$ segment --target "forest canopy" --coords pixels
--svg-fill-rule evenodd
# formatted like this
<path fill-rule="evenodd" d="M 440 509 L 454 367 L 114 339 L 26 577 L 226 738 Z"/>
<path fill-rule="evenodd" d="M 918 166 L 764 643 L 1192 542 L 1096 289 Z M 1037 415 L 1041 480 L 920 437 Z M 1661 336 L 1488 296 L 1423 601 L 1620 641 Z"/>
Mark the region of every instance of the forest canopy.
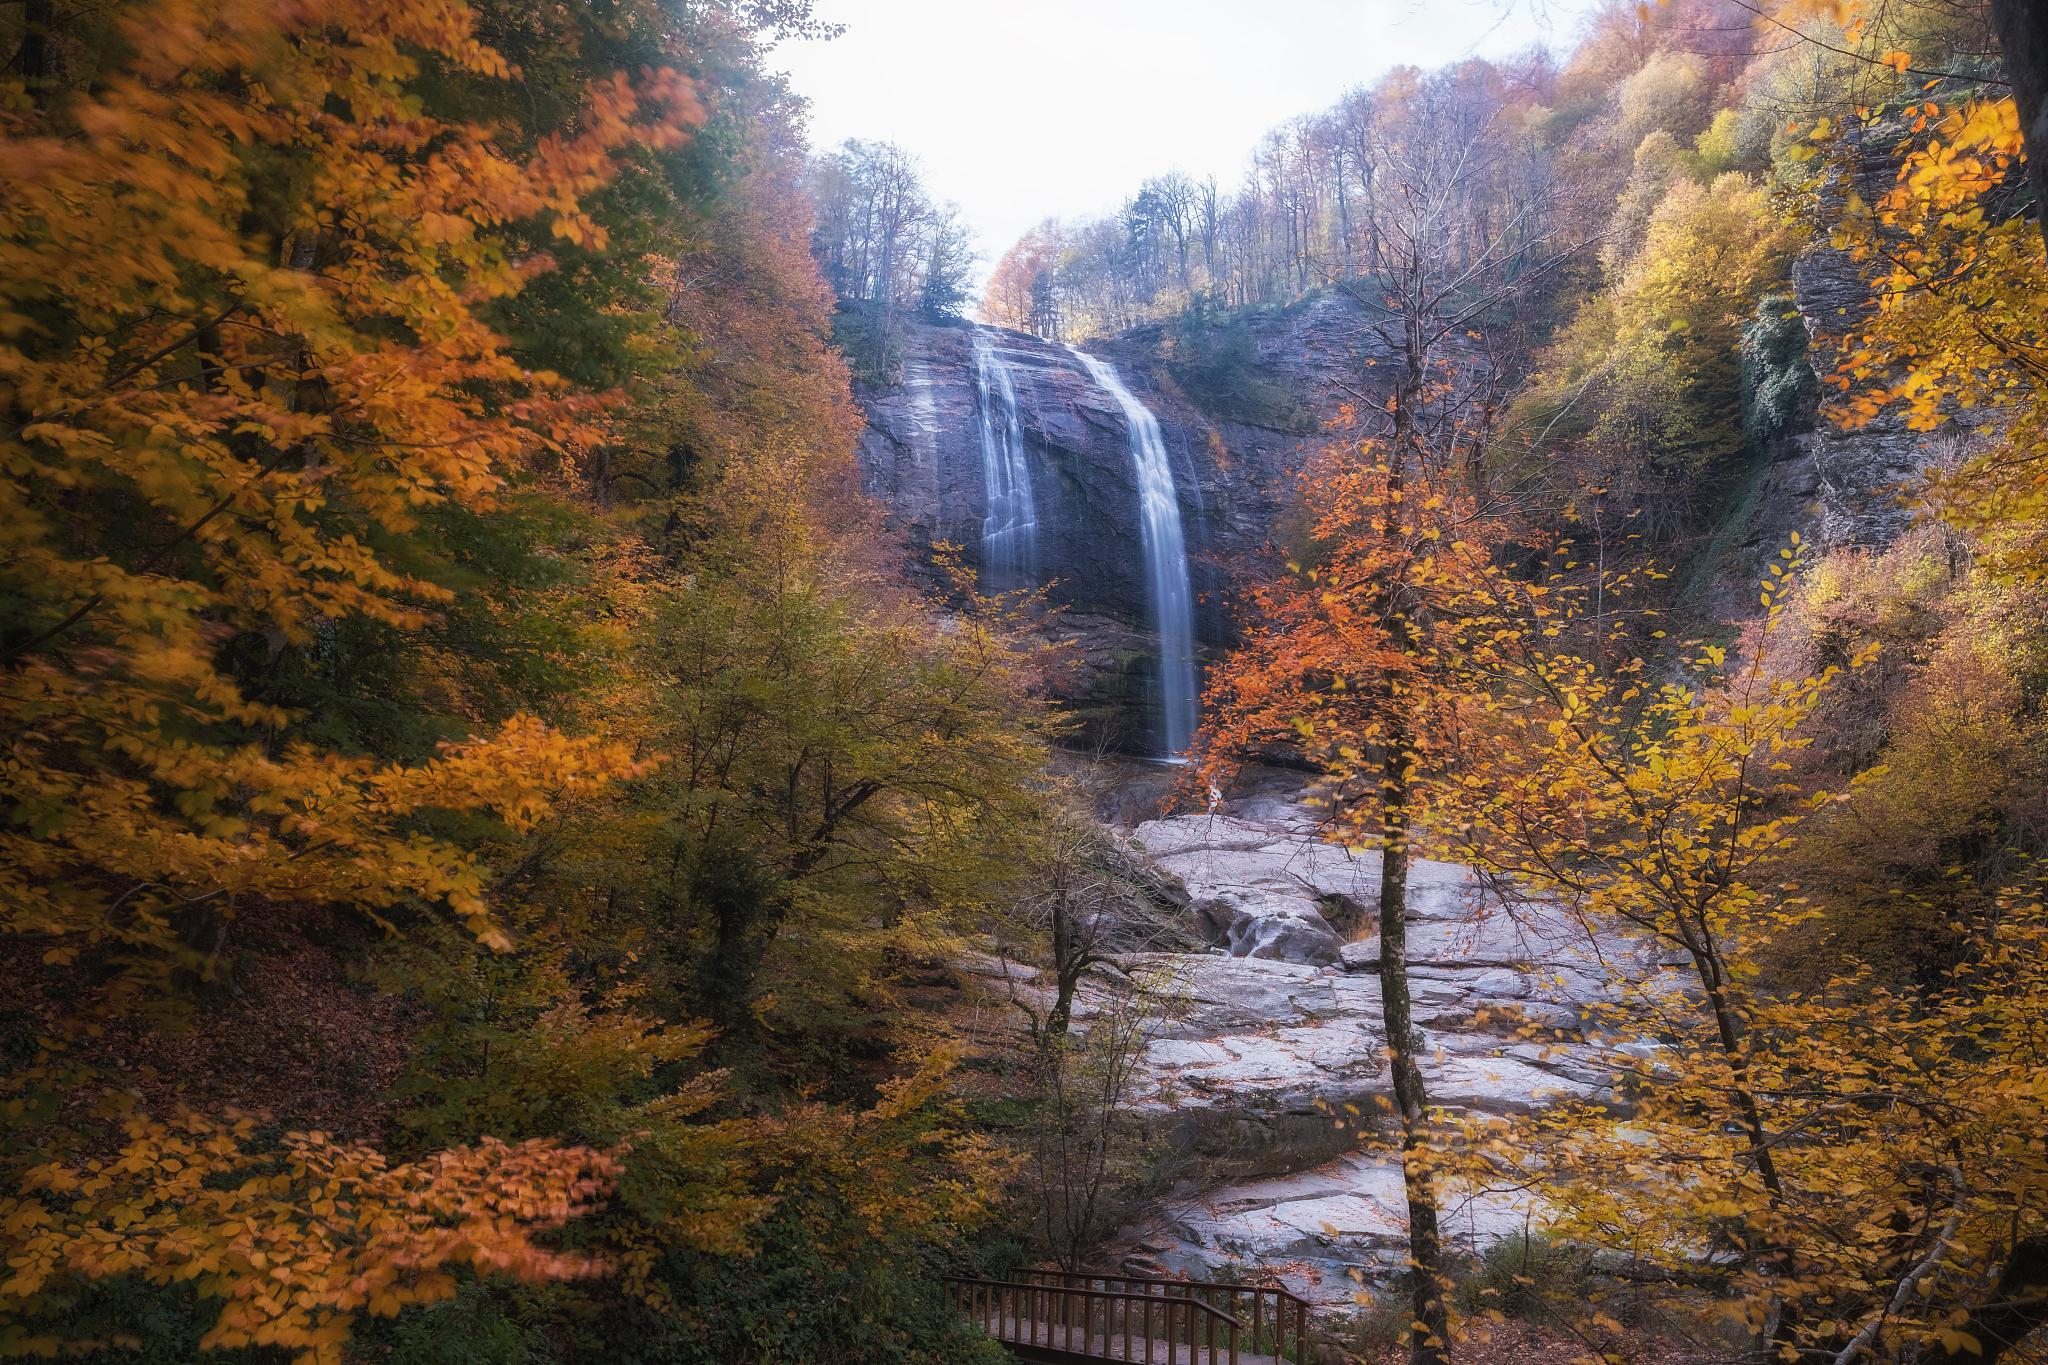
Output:
<path fill-rule="evenodd" d="M 779 1358 L 966 1359 L 974 1350 L 903 1281 L 905 1259 L 971 1225 L 998 1154 L 954 1115 L 945 1043 L 892 1008 L 895 977 L 979 903 L 995 822 L 1031 798 L 1042 755 L 1015 650 L 988 632 L 934 629 L 931 605 L 878 567 L 888 550 L 851 470 L 856 418 L 813 257 L 798 104 L 761 63 L 771 40 L 815 25 L 802 4 L 531 6 L 418 0 L 11 6 L 0 32 L 14 59 L 0 88 L 0 393 L 4 393 L 5 824 L 0 826 L 0 916 L 7 958 L 0 1352 L 106 1351 L 168 1361 L 237 1348 L 304 1360 L 439 1359 L 473 1338 L 491 1352 L 731 1361 L 780 1304 L 778 1277 L 840 1283 L 866 1310 L 789 1326 Z"/>

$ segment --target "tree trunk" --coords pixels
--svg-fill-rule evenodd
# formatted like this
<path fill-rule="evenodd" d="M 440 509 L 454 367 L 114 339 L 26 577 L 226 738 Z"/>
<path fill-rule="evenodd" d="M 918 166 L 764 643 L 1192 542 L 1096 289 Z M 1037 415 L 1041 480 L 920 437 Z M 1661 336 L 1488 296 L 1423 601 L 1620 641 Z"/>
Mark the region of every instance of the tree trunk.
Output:
<path fill-rule="evenodd" d="M 1335 202 L 1337 207 L 1340 239 L 1339 246 L 1340 269 L 1344 278 L 1349 279 L 1354 273 L 1352 258 L 1352 226 L 1348 205 L 1343 166 L 1344 156 L 1340 147 L 1334 155 L 1335 187 Z"/>
<path fill-rule="evenodd" d="M 1051 1038 L 1065 1038 L 1070 1029 L 1072 1005 L 1081 977 L 1094 961 L 1093 956 L 1079 940 L 1070 911 L 1063 905 L 1056 904 L 1053 911 L 1052 942 L 1056 982 L 1056 997 L 1045 1018 L 1044 1030 Z"/>
<path fill-rule="evenodd" d="M 876 369 L 887 374 L 895 323 L 895 309 L 896 231 L 892 224 L 884 233 L 877 288 Z"/>
<path fill-rule="evenodd" d="M 2004 70 L 2012 86 L 2024 141 L 2029 174 L 2036 201 L 2037 226 L 2048 237 L 2048 7 L 2035 0 L 1992 0 L 1991 12 L 2002 53 Z"/>
<path fill-rule="evenodd" d="M 50 40 L 55 21 L 53 0 L 26 0 L 23 36 L 11 65 L 23 76 L 31 95 L 40 103 L 53 83 L 54 65 Z"/>
<path fill-rule="evenodd" d="M 2022 1239 L 2013 1249 L 1986 1304 L 1975 1311 L 1961 1328 L 1976 1344 L 1954 1348 L 1930 1347 L 1920 1358 L 1920 1365 L 1996 1365 L 2007 1353 L 2048 1322 L 2048 1236 Z"/>
<path fill-rule="evenodd" d="M 1774 1209 L 1782 1202 L 1783 1185 L 1775 1163 L 1770 1137 L 1749 1069 L 1745 1038 L 1747 1030 L 1728 994 L 1728 970 L 1705 923 L 1692 924 L 1681 914 L 1678 921 L 1681 938 L 1690 954 L 1715 1026 L 1718 1043 L 1733 1075 L 1732 1100 L 1748 1140 L 1750 1158 Z M 1795 1333 L 1803 1314 L 1792 1305 L 1780 1303 L 1757 1344 L 1759 1359 L 1771 1359 L 1794 1344 Z M 1794 1252 L 1786 1246 L 1758 1245 L 1752 1237 L 1751 1248 L 1774 1277 L 1786 1284 L 1796 1280 L 1799 1266 Z"/>
<path fill-rule="evenodd" d="M 745 854 L 716 851 L 702 860 L 691 877 L 690 898 L 697 915 L 708 917 L 712 943 L 700 969 L 699 991 L 709 1018 L 721 1030 L 717 1049 L 727 1056 L 743 1050 L 754 1031 L 755 1020 L 752 1008 L 759 972 L 790 908 L 789 887 L 778 883 Z"/>
<path fill-rule="evenodd" d="M 1401 1123 L 1404 1184 L 1408 1211 L 1412 1306 L 1410 1358 L 1414 1365 L 1443 1365 L 1448 1359 L 1448 1316 L 1444 1293 L 1444 1260 L 1425 1129 L 1428 1100 L 1420 1063 L 1420 1041 L 1414 1027 L 1406 951 L 1406 887 L 1409 858 L 1408 832 L 1411 747 L 1403 726 L 1390 726 L 1382 767 L 1380 792 L 1384 846 L 1380 890 L 1380 972 L 1383 1026 L 1387 1039 L 1395 1102 Z"/>
<path fill-rule="evenodd" d="M 1421 1043 L 1414 1027 L 1406 951 L 1406 891 L 1410 852 L 1411 789 L 1416 762 L 1416 739 L 1397 685 L 1391 675 L 1382 682 L 1385 725 L 1379 792 L 1383 858 L 1380 891 L 1380 927 L 1382 1008 L 1396 1107 L 1401 1121 L 1404 1185 L 1408 1212 L 1412 1303 L 1410 1358 L 1413 1365 L 1448 1365 L 1449 1337 L 1445 1266 L 1426 1132 L 1428 1100 L 1420 1065 Z M 1427 359 L 1414 318 L 1403 318 L 1403 372 L 1394 396 L 1388 459 L 1388 502 L 1384 535 L 1398 555 L 1400 500 L 1405 491 L 1405 473 L 1415 435 L 1415 407 L 1422 391 Z M 1405 615 L 1409 605 L 1396 594 L 1384 603 L 1392 636 L 1411 652 L 1416 644 L 1414 623 Z"/>

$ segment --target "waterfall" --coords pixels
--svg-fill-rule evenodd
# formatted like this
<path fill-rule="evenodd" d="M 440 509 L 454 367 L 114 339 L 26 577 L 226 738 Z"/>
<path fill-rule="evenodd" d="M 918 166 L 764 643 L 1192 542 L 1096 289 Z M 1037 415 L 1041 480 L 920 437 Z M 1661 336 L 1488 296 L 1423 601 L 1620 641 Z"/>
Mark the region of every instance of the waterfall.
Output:
<path fill-rule="evenodd" d="M 990 591 L 1005 591 L 1034 583 L 1037 578 L 1036 513 L 1014 383 L 1008 366 L 1001 358 L 985 329 L 975 328 L 973 346 L 979 393 L 979 429 L 986 500 L 981 542 L 983 586 Z"/>
<path fill-rule="evenodd" d="M 1199 702 L 1193 653 L 1192 596 L 1178 496 L 1159 421 L 1153 413 L 1129 391 L 1112 365 L 1075 348 L 1074 353 L 1098 386 L 1114 398 L 1125 414 L 1140 499 L 1140 519 L 1155 627 L 1159 638 L 1159 675 L 1168 755 L 1179 755 L 1188 748 L 1198 722 Z"/>

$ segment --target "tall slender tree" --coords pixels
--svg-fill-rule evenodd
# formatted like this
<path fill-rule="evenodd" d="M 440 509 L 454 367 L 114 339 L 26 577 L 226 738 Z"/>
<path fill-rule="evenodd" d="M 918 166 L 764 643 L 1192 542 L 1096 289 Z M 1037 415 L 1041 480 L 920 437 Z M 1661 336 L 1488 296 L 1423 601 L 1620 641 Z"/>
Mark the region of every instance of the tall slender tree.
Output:
<path fill-rule="evenodd" d="M 1359 129 L 1361 159 L 1375 166 L 1375 231 L 1353 278 L 1340 258 L 1307 257 L 1323 278 L 1354 296 L 1379 347 L 1362 361 L 1353 397 L 1386 391 L 1384 406 L 1346 406 L 1362 437 L 1333 446 L 1303 477 L 1303 495 L 1314 520 L 1313 543 L 1298 548 L 1299 569 L 1261 594 L 1249 642 L 1222 671 L 1213 698 L 1212 767 L 1290 731 L 1321 768 L 1337 835 L 1381 850 L 1378 923 L 1383 1024 L 1401 1136 L 1413 1275 L 1411 1352 L 1416 1365 L 1440 1365 L 1449 1352 L 1448 1274 L 1440 1227 L 1428 1099 L 1408 974 L 1407 923 L 1412 831 L 1434 776 L 1433 739 L 1443 723 L 1438 693 L 1445 666 L 1439 643 L 1456 599 L 1488 571 L 1492 551 L 1513 533 L 1497 506 L 1483 504 L 1479 461 L 1496 375 L 1479 376 L 1471 337 L 1495 314 L 1534 291 L 1572 251 L 1568 229 L 1529 178 L 1509 173 L 1522 149 L 1446 76 L 1402 85 L 1400 109 Z"/>

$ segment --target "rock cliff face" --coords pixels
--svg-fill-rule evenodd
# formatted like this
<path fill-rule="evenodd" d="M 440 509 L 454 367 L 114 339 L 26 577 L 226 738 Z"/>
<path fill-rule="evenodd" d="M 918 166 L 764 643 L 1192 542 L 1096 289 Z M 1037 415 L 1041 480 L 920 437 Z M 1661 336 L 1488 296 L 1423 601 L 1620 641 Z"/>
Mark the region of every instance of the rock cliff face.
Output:
<path fill-rule="evenodd" d="M 1071 643 L 1076 664 L 1063 698 L 1083 723 L 1082 743 L 1142 753 L 1161 753 L 1157 644 L 1149 609 L 1137 486 L 1128 424 L 1118 406 L 1067 349 L 1024 334 L 990 329 L 987 336 L 1012 380 L 1034 504 L 1037 576 L 1063 611 L 1050 631 Z M 1843 430 L 1811 412 L 1768 449 L 1701 560 L 1701 595 L 1690 605 L 1712 619 L 1741 619 L 1754 610 L 1754 580 L 1794 530 L 1820 551 L 1845 546 L 1883 547 L 1910 525 L 1915 514 L 1902 494 L 1930 467 L 1968 454 L 1968 435 L 1911 432 L 1889 412 L 1861 429 Z M 1197 642 L 1210 658 L 1232 640 L 1234 587 L 1264 566 L 1311 436 L 1232 420 L 1205 409 L 1176 388 L 1159 357 L 1161 335 L 1154 328 L 1092 347 L 1159 419 L 1176 486 L 1195 596 Z M 889 508 L 918 562 L 929 562 L 935 542 L 952 542 L 977 569 L 987 499 L 981 442 L 984 399 L 975 363 L 974 328 L 964 325 L 911 327 L 899 385 L 860 390 L 868 421 L 860 452 L 868 488 Z M 1371 376 L 1379 348 L 1348 301 L 1327 296 L 1249 320 L 1244 363 L 1261 383 L 1294 399 L 1310 425 Z M 1793 274 L 1795 303 L 1809 340 L 1807 364 L 1822 379 L 1833 372 L 1841 338 L 1868 309 L 1868 289 L 1854 262 L 1823 244 L 1803 255 Z"/>
<path fill-rule="evenodd" d="M 1136 752 L 1160 753 L 1156 657 L 1128 425 L 1119 407 L 1066 348 L 1025 334 L 989 329 L 985 333 L 1012 380 L 1035 508 L 1038 575 L 1065 613 L 1054 630 L 1074 642 L 1079 663 L 1067 699 L 1087 725 L 1086 740 Z M 1176 386 L 1162 357 L 1167 334 L 1156 326 L 1091 346 L 1159 419 L 1177 490 L 1195 594 L 1197 641 L 1210 656 L 1231 641 L 1233 584 L 1260 569 L 1312 432 L 1342 396 L 1369 405 L 1383 350 L 1348 297 L 1329 295 L 1225 323 L 1237 376 L 1284 397 L 1299 419 L 1291 432 L 1237 420 Z M 1973 438 L 1966 432 L 1913 433 L 1891 412 L 1856 430 L 1841 429 L 1810 408 L 1758 460 L 1697 563 L 1690 608 L 1707 618 L 1738 619 L 1753 613 L 1755 577 L 1794 530 L 1818 549 L 1889 544 L 1915 516 L 1904 494 L 1930 466 L 1964 458 Z M 980 442 L 984 400 L 975 361 L 974 327 L 911 326 L 899 385 L 860 390 L 869 426 L 860 448 L 868 487 L 891 509 L 917 555 L 927 560 L 934 541 L 954 542 L 977 567 L 987 497 Z M 1824 382 L 1837 366 L 1842 340 L 1870 309 L 1870 287 L 1856 261 L 1819 240 L 1802 255 L 1793 271 L 1793 301 L 1808 340 L 1807 365 Z M 1866 199 L 1875 195 L 1895 167 L 1877 157 L 1859 174 Z"/>
<path fill-rule="evenodd" d="M 1792 299 L 1807 339 L 1806 359 L 1821 397 L 1769 450 L 1745 494 L 1727 514 L 1716 537 L 1729 550 L 1713 568 L 1715 579 L 1701 605 L 1715 619 L 1741 619 L 1755 610 L 1755 585 L 1764 565 L 1795 531 L 1820 552 L 1848 547 L 1883 549 L 1907 530 L 1919 516 L 1911 497 L 1927 471 L 1967 459 L 1984 439 L 1962 423 L 1929 433 L 1909 430 L 1897 409 L 1886 409 L 1867 425 L 1851 429 L 1837 426 L 1821 407 L 1837 390 L 1829 383 L 1841 359 L 1845 341 L 1873 309 L 1872 288 L 1865 269 L 1846 253 L 1820 239 L 1799 256 L 1792 270 Z M 1857 189 L 1867 199 L 1876 199 L 1895 176 L 1898 162 L 1880 154 L 1869 159 L 1857 173 Z M 1840 189 L 1829 188 L 1822 197 L 1829 213 L 1839 209 Z"/>
<path fill-rule="evenodd" d="M 1091 379 L 1072 351 L 1026 334 L 983 328 L 1013 385 L 1035 510 L 1038 575 L 1064 613 L 1054 630 L 1075 642 L 1080 664 L 1070 697 L 1096 740 L 1140 752 L 1158 752 L 1155 653 L 1129 425 L 1113 398 Z M 1177 490 L 1195 598 L 1197 642 L 1210 654 L 1230 641 L 1232 579 L 1260 563 L 1306 444 L 1303 436 L 1209 414 L 1174 388 L 1156 357 L 1157 333 L 1140 333 L 1089 349 L 1114 365 L 1135 396 L 1159 418 Z M 985 397 L 976 366 L 974 327 L 914 325 L 908 331 L 899 385 L 859 389 L 868 424 L 860 449 L 866 486 L 889 510 L 921 562 L 939 541 L 958 545 L 967 563 L 979 569 L 983 520 L 988 508 L 981 435 Z M 1347 303 L 1322 299 L 1263 319 L 1253 329 L 1253 362 L 1262 380 L 1314 410 L 1337 374 L 1355 377 L 1374 345 Z"/>
<path fill-rule="evenodd" d="M 1014 391 L 1035 513 L 1035 562 L 1053 601 L 1065 610 L 1052 630 L 1075 643 L 1078 666 L 1070 698 L 1096 739 L 1124 749 L 1159 753 L 1156 653 L 1129 425 L 1115 400 L 1091 379 L 1071 351 L 1025 334 L 985 329 L 995 360 L 1006 368 Z M 887 505 L 920 560 L 940 541 L 958 545 L 967 564 L 982 570 L 980 549 L 987 499 L 981 433 L 986 397 L 976 368 L 974 329 L 964 326 L 915 326 L 909 332 L 900 386 L 860 391 L 869 424 L 860 448 L 867 487 Z M 1227 457 L 1215 425 L 1159 387 L 1141 351 L 1112 345 L 1101 350 L 1136 396 L 1159 417 L 1179 501 L 1196 603 L 1196 638 L 1210 650 L 1228 640 L 1227 567 L 1256 557 L 1270 526 L 1292 440 L 1273 432 L 1240 446 L 1253 456 L 1239 463 Z"/>
<path fill-rule="evenodd" d="M 1816 537 L 1822 545 L 1881 547 L 1896 538 L 1914 518 L 1904 495 L 1927 469 L 1957 458 L 1969 443 L 1967 432 L 1911 432 L 1897 409 L 1886 409 L 1866 426 L 1845 430 L 1820 415 L 1808 431 L 1794 440 L 1793 459 L 1810 464 L 1812 512 Z M 1794 266 L 1795 297 L 1810 340 L 1809 363 L 1824 382 L 1839 360 L 1843 336 L 1870 312 L 1870 287 L 1858 265 L 1842 252 L 1822 245 L 1809 251 Z"/>

